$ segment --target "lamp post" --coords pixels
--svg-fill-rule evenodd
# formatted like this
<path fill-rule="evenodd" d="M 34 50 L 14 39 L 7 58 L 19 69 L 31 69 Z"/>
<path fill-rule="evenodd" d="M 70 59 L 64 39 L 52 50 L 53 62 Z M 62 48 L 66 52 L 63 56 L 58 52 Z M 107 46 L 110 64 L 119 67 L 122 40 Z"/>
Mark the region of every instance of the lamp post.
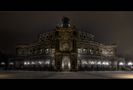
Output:
<path fill-rule="evenodd" d="M 130 62 L 127 63 L 129 64 L 127 64 L 130 69 L 130 71 L 133 65 L 133 64 L 130 60 Z"/>

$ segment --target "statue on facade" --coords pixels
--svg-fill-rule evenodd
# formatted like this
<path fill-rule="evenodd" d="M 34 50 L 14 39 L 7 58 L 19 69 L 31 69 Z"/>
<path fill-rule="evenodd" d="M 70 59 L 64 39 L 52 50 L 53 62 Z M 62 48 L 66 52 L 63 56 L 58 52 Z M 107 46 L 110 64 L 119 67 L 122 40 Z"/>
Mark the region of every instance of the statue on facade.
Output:
<path fill-rule="evenodd" d="M 70 24 L 69 23 L 70 19 L 69 18 L 64 16 L 62 19 L 63 26 L 64 28 L 68 28 Z"/>

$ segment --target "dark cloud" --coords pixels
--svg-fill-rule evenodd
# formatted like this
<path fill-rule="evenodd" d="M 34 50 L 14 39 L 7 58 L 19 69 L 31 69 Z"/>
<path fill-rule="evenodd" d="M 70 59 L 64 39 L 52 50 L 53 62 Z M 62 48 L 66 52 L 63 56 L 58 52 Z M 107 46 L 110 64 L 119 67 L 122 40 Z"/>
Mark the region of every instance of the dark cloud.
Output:
<path fill-rule="evenodd" d="M 55 28 L 56 25 L 61 23 L 61 19 L 63 16 L 67 16 L 71 19 L 71 23 L 76 25 L 78 29 L 90 32 L 91 33 L 95 34 L 96 38 L 97 41 L 101 41 L 102 42 L 111 44 L 112 43 L 116 43 L 118 46 L 118 52 L 122 54 L 133 56 L 133 34 L 132 36 L 133 30 L 133 12 L 109 12 L 105 11 L 103 12 L 89 11 L 83 12 L 85 11 L 79 11 L 77 12 L 71 11 L 65 12 L 67 11 L 17 11 L 5 12 L 1 11 L 0 14 L 0 48 L 6 52 L 11 53 L 15 53 L 15 48 L 16 44 L 21 43 L 30 43 L 38 39 L 37 38 L 37 37 L 40 32 L 44 32 L 49 31 Z"/>

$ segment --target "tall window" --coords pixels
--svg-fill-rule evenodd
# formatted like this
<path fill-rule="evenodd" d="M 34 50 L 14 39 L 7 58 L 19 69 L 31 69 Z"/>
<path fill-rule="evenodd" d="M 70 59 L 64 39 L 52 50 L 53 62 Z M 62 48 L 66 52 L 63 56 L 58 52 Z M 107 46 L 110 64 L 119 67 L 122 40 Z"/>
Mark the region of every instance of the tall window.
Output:
<path fill-rule="evenodd" d="M 90 54 L 94 54 L 93 49 L 88 50 L 90 51 Z"/>
<path fill-rule="evenodd" d="M 45 52 L 47 54 L 49 54 L 49 49 L 46 49 Z"/>
<path fill-rule="evenodd" d="M 82 49 L 78 49 L 78 53 L 82 53 Z"/>
<path fill-rule="evenodd" d="M 84 48 L 83 51 L 83 53 L 87 53 L 87 49 Z"/>

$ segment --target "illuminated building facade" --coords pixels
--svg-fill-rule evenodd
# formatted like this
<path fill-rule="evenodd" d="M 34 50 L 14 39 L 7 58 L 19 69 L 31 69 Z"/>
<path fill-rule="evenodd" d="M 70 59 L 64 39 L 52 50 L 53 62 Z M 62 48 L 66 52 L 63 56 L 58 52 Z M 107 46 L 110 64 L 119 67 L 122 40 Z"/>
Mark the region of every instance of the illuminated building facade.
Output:
<path fill-rule="evenodd" d="M 18 45 L 16 49 L 17 56 L 15 59 L 11 59 L 10 62 L 11 63 L 15 65 L 13 66 L 17 69 L 42 70 L 49 70 L 66 71 L 85 70 L 108 70 L 112 69 L 116 70 L 118 68 L 117 66 L 119 63 L 123 67 L 124 60 L 122 59 L 119 60 L 116 55 L 116 45 L 105 45 L 101 43 L 95 41 L 95 36 L 89 33 L 81 31 L 78 30 L 74 25 L 70 24 L 69 19 L 66 17 L 65 16 L 62 20 L 62 24 L 58 26 L 53 30 L 49 32 L 43 33 L 40 34 L 39 37 L 38 41 L 35 43 L 22 45 Z"/>

